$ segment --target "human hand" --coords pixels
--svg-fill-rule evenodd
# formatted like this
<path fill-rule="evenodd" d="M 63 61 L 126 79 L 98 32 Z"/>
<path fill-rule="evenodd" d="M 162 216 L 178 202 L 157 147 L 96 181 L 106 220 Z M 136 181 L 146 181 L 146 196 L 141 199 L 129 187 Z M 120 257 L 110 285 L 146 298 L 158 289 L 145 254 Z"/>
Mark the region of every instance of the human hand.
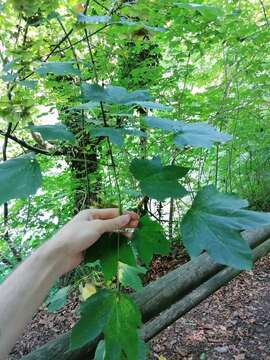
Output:
<path fill-rule="evenodd" d="M 58 252 L 61 265 L 59 271 L 61 275 L 70 271 L 80 264 L 83 259 L 83 252 L 92 245 L 106 232 L 113 232 L 125 228 L 137 228 L 139 217 L 135 212 L 126 211 L 123 215 L 119 216 L 119 211 L 115 207 L 110 209 L 95 209 L 83 210 L 59 230 L 57 234 L 47 243 L 51 250 Z M 127 237 L 131 237 L 131 233 L 123 232 Z"/>

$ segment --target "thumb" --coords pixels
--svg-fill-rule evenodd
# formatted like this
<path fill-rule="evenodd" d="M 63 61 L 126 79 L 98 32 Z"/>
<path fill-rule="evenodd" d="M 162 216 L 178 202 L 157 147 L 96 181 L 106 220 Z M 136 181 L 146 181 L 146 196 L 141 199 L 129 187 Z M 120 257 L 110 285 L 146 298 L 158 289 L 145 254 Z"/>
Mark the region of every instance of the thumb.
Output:
<path fill-rule="evenodd" d="M 112 232 L 121 228 L 125 227 L 130 222 L 131 218 L 132 217 L 129 214 L 123 215 L 113 218 L 114 219 L 102 220 L 102 232 Z"/>

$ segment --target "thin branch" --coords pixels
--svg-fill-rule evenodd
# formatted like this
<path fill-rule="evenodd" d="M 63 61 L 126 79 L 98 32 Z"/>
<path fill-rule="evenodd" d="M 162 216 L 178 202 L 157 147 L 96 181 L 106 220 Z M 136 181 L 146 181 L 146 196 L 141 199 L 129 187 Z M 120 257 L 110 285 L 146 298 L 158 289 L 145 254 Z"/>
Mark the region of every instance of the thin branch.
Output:
<path fill-rule="evenodd" d="M 24 148 L 34 152 L 38 154 L 41 154 L 51 156 L 57 156 L 66 155 L 66 153 L 62 151 L 57 150 L 53 151 L 49 151 L 39 148 L 36 147 L 29 144 L 23 140 L 17 138 L 16 136 L 9 133 L 5 133 L 4 131 L 0 130 L 0 135 L 1 135 L 10 139 L 22 146 Z"/>
<path fill-rule="evenodd" d="M 265 7 L 263 0 L 259 0 L 260 3 L 262 8 L 265 19 L 266 22 L 268 27 L 270 26 L 269 20 L 268 19 Z"/>

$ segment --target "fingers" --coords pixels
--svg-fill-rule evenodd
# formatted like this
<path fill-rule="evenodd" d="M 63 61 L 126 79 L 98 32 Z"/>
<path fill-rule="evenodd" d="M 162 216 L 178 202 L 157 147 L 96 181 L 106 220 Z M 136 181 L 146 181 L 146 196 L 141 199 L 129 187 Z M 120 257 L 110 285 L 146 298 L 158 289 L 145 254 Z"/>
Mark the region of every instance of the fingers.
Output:
<path fill-rule="evenodd" d="M 120 229 L 124 227 L 127 227 L 130 222 L 131 222 L 131 218 L 130 214 L 125 214 L 127 215 L 122 215 L 114 218 L 112 219 L 108 219 L 99 221 L 97 220 L 98 231 L 102 234 L 106 232 L 112 232 Z"/>
<path fill-rule="evenodd" d="M 112 219 L 119 216 L 119 209 L 117 208 L 109 208 L 105 209 L 92 209 L 88 210 L 88 217 L 89 219 L 89 214 L 91 215 L 91 219 L 102 219 L 100 220 Z M 132 211 L 124 211 L 123 215 L 128 214 L 129 214 L 131 218 L 131 220 L 138 220 L 139 218 L 138 214 Z"/>

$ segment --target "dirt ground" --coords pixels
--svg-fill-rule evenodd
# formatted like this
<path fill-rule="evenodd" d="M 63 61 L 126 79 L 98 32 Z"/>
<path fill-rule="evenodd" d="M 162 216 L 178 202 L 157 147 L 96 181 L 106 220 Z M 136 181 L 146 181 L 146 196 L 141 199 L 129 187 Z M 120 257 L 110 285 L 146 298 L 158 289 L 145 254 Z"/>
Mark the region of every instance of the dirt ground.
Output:
<path fill-rule="evenodd" d="M 171 360 L 203 360 L 207 359 L 242 360 L 248 359 L 261 360 L 270 360 L 270 254 L 257 263 L 253 271 L 243 273 L 168 328 L 151 341 L 151 353 L 149 360 Z M 69 300 L 66 306 L 55 314 L 48 314 L 46 310 L 41 309 L 27 327 L 24 335 L 18 342 L 9 359 L 16 360 L 49 340 L 71 328 L 77 318 L 75 312 L 79 301 Z M 162 267 L 168 269 L 167 265 Z"/>

